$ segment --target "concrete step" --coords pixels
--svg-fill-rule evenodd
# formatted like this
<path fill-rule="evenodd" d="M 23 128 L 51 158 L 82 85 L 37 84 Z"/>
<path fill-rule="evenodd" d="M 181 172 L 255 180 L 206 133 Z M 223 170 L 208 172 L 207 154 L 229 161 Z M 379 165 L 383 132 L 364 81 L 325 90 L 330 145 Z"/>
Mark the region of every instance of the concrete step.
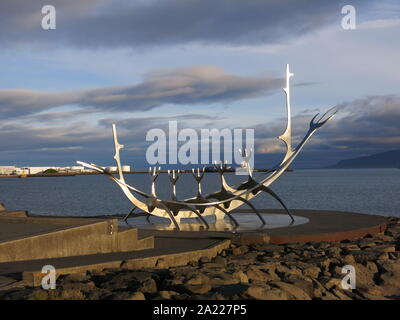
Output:
<path fill-rule="evenodd" d="M 5 217 L 27 217 L 28 215 L 27 211 L 18 210 L 16 211 L 12 211 L 2 210 L 1 205 L 0 203 L 0 216 Z"/>
<path fill-rule="evenodd" d="M 135 250 L 144 250 L 154 248 L 155 239 L 154 236 L 149 236 L 151 237 L 141 238 L 143 239 L 138 239 L 136 248 L 138 248 Z"/>
<path fill-rule="evenodd" d="M 129 229 L 121 231 L 116 233 L 116 238 L 118 251 L 121 252 L 139 250 L 149 249 L 154 248 L 154 236 L 152 236 L 140 239 L 138 237 L 138 229 Z M 132 242 L 135 241 L 135 245 L 133 247 Z"/>

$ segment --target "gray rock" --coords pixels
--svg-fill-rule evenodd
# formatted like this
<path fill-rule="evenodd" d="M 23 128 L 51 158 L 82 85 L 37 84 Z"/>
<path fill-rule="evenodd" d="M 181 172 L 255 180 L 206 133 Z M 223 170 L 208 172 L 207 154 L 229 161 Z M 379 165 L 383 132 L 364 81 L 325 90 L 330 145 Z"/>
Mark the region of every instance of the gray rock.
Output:
<path fill-rule="evenodd" d="M 200 284 L 198 285 L 186 285 L 184 286 L 186 290 L 187 290 L 192 294 L 204 294 L 208 292 L 212 289 L 212 286 L 208 284 Z"/>
<path fill-rule="evenodd" d="M 226 259 L 220 256 L 217 256 L 214 260 L 213 262 L 220 265 L 224 267 L 226 267 L 227 263 Z"/>
<path fill-rule="evenodd" d="M 333 288 L 340 288 L 342 279 L 341 277 L 339 278 L 335 278 L 328 276 L 324 276 L 326 277 L 321 277 L 319 280 L 320 282 L 327 290 L 331 290 Z"/>
<path fill-rule="evenodd" d="M 174 296 L 178 295 L 180 294 L 174 291 L 167 291 L 163 290 L 158 292 L 161 298 L 166 299 L 170 299 Z"/>
<path fill-rule="evenodd" d="M 272 251 L 281 252 L 283 253 L 285 251 L 285 247 L 282 245 L 264 244 L 260 245 L 258 245 L 257 248 L 258 251 L 269 252 L 274 252 Z"/>
<path fill-rule="evenodd" d="M 245 295 L 253 299 L 260 300 L 288 300 L 288 296 L 286 292 L 278 288 L 272 288 L 268 286 L 251 286 L 245 291 Z"/>
<path fill-rule="evenodd" d="M 335 295 L 332 293 L 328 291 L 324 292 L 323 295 L 319 298 L 322 300 L 339 300 L 339 298 Z"/>
<path fill-rule="evenodd" d="M 211 300 L 226 300 L 226 297 L 222 294 L 218 292 L 210 292 L 207 296 L 208 299 Z"/>
<path fill-rule="evenodd" d="M 241 283 L 237 283 L 239 284 L 225 285 L 219 286 L 214 288 L 215 291 L 219 294 L 226 298 L 230 299 L 235 296 L 242 296 L 246 291 L 249 287 L 249 285 Z"/>
<path fill-rule="evenodd" d="M 374 234 L 372 238 L 378 241 L 383 242 L 387 242 L 385 243 L 392 242 L 395 240 L 392 236 L 380 234 Z"/>
<path fill-rule="evenodd" d="M 299 288 L 303 290 L 310 298 L 314 298 L 314 290 L 312 281 L 300 280 L 301 279 L 296 279 L 290 282 L 290 283 Z"/>
<path fill-rule="evenodd" d="M 371 272 L 373 273 L 377 273 L 378 272 L 378 268 L 376 264 L 375 263 L 371 261 L 367 261 L 365 264 L 366 268 Z"/>
<path fill-rule="evenodd" d="M 328 242 L 321 241 L 323 242 L 316 243 L 315 246 L 316 248 L 326 250 L 324 249 L 328 249 L 332 245 Z"/>
<path fill-rule="evenodd" d="M 147 279 L 141 282 L 138 288 L 139 291 L 143 293 L 149 293 L 153 294 L 157 292 L 157 285 L 154 279 L 150 278 Z"/>
<path fill-rule="evenodd" d="M 204 269 L 219 269 L 219 270 L 225 267 L 220 264 L 211 262 L 207 262 L 209 263 L 205 263 L 201 265 L 201 268 Z"/>
<path fill-rule="evenodd" d="M 356 261 L 353 255 L 349 254 L 348 254 L 344 256 L 343 257 L 343 261 L 347 264 L 354 264 Z"/>
<path fill-rule="evenodd" d="M 360 249 L 360 248 L 357 244 L 353 243 L 344 243 L 346 244 L 341 244 L 340 246 L 343 250 L 349 254 L 350 254 L 354 251 L 359 251 Z"/>
<path fill-rule="evenodd" d="M 175 278 L 171 279 L 164 279 L 161 285 L 161 288 L 167 290 L 176 290 L 177 288 L 181 288 L 184 282 L 184 278 Z"/>
<path fill-rule="evenodd" d="M 242 245 L 242 246 L 234 248 L 233 249 L 232 251 L 233 255 L 242 255 L 248 252 L 249 250 L 248 246 L 246 246 Z"/>
<path fill-rule="evenodd" d="M 382 274 L 380 276 L 381 283 L 386 286 L 390 285 L 391 286 L 395 287 L 400 288 L 400 260 L 379 260 L 381 261 L 377 261 L 378 267 L 382 270 Z"/>
<path fill-rule="evenodd" d="M 231 264 L 233 264 L 232 267 L 240 266 L 244 266 L 252 264 L 255 262 L 253 258 L 250 258 L 250 259 L 245 256 L 231 256 L 233 257 L 229 257 L 229 260 L 228 267 L 231 267 Z"/>
<path fill-rule="evenodd" d="M 374 250 L 361 250 L 357 252 L 352 253 L 354 254 L 353 255 L 355 262 L 365 264 L 369 261 L 377 260 L 377 259 L 383 254 Z M 347 263 L 350 264 L 355 263 L 353 262 L 351 263 Z"/>
<path fill-rule="evenodd" d="M 312 282 L 313 286 L 313 296 L 318 299 L 320 299 L 325 295 L 327 291 L 325 287 L 318 281 L 314 279 Z"/>
<path fill-rule="evenodd" d="M 317 279 L 321 271 L 322 270 L 318 267 L 310 264 L 308 264 L 308 266 L 304 268 L 303 267 L 302 274 L 305 276 L 307 276 L 313 279 Z"/>
<path fill-rule="evenodd" d="M 141 292 L 135 292 L 131 294 L 132 295 L 125 300 L 146 300 L 144 294 Z"/>
<path fill-rule="evenodd" d="M 95 283 L 92 281 L 88 281 L 86 282 L 63 282 L 58 285 L 59 288 L 63 290 L 76 290 L 86 292 L 88 292 L 95 288 Z"/>
<path fill-rule="evenodd" d="M 86 281 L 90 279 L 90 275 L 89 275 L 85 272 L 83 273 L 75 273 L 66 275 L 62 277 L 62 281 L 71 282 L 77 282 Z"/>
<path fill-rule="evenodd" d="M 210 284 L 213 285 L 228 285 L 235 284 L 239 283 L 239 280 L 231 275 L 226 273 L 220 273 L 222 274 L 217 274 L 210 277 Z"/>
<path fill-rule="evenodd" d="M 368 268 L 361 264 L 357 263 L 356 263 L 352 266 L 354 266 L 356 273 L 356 281 L 357 287 L 360 286 L 370 286 L 374 285 L 374 273 L 369 270 Z"/>
<path fill-rule="evenodd" d="M 387 252 L 385 253 L 391 252 L 395 252 L 396 250 L 396 249 L 395 245 L 390 245 L 391 244 L 387 245 L 378 245 L 373 248 L 375 250 L 376 250 L 380 252 Z"/>
<path fill-rule="evenodd" d="M 86 299 L 91 300 L 98 300 L 107 299 L 111 297 L 112 297 L 113 293 L 109 290 L 101 288 L 93 288 L 93 289 L 86 293 Z"/>
<path fill-rule="evenodd" d="M 186 300 L 190 299 L 190 295 L 186 293 L 182 293 L 184 294 L 181 294 L 174 296 L 174 300 Z"/>
<path fill-rule="evenodd" d="M 202 264 L 210 262 L 210 259 L 207 257 L 201 257 L 199 260 L 200 263 Z"/>
<path fill-rule="evenodd" d="M 253 282 L 258 281 L 266 283 L 266 282 L 272 280 L 276 280 L 280 278 L 278 276 L 274 271 L 270 270 L 266 270 L 265 272 L 258 269 L 253 268 L 251 269 L 250 269 L 245 272 L 247 277 L 249 281 Z"/>
<path fill-rule="evenodd" d="M 341 253 L 341 248 L 337 247 L 330 247 L 326 252 L 328 256 L 333 257 L 339 257 Z"/>
<path fill-rule="evenodd" d="M 282 290 L 287 293 L 288 297 L 288 298 L 298 300 L 311 300 L 311 297 L 301 288 L 289 283 L 287 283 L 280 281 L 271 281 L 267 284 L 273 287 L 274 287 Z"/>
<path fill-rule="evenodd" d="M 40 288 L 38 288 L 31 292 L 26 298 L 28 300 L 48 300 L 49 298 L 52 299 L 49 296 L 49 291 L 44 290 Z M 84 298 L 84 296 L 80 293 L 78 298 L 75 300 L 83 300 Z"/>
<path fill-rule="evenodd" d="M 240 281 L 240 283 L 247 283 L 249 282 L 249 278 L 248 277 L 243 271 L 239 270 L 240 271 L 235 271 L 232 275 L 232 276 Z"/>
<path fill-rule="evenodd" d="M 209 278 L 206 275 L 198 273 L 193 275 L 185 281 L 184 282 L 185 284 L 192 285 L 197 285 L 204 284 L 209 282 Z"/>
<path fill-rule="evenodd" d="M 396 260 L 400 258 L 400 252 L 398 251 L 394 252 L 389 253 L 389 259 Z"/>

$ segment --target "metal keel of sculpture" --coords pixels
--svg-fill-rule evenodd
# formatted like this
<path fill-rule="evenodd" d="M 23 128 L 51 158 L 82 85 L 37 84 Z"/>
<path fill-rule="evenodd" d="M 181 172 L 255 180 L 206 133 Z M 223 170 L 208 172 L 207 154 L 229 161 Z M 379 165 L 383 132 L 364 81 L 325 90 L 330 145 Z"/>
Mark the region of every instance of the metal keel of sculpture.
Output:
<path fill-rule="evenodd" d="M 294 219 L 289 210 L 279 196 L 270 189 L 270 185 L 279 178 L 294 160 L 307 142 L 315 132 L 338 112 L 333 108 L 329 110 L 317 120 L 318 114 L 314 116 L 310 122 L 308 131 L 299 144 L 294 149 L 292 145 L 291 120 L 290 87 L 290 79 L 293 75 L 286 65 L 286 84 L 284 91 L 286 98 L 287 123 L 285 131 L 278 138 L 283 141 L 286 147 L 286 153 L 281 162 L 268 172 L 260 181 L 255 181 L 250 164 L 250 158 L 253 150 L 238 150 L 242 155 L 243 161 L 242 166 L 247 169 L 248 180 L 235 187 L 229 186 L 224 176 L 227 168 L 225 163 L 215 164 L 216 170 L 220 176 L 220 190 L 207 195 L 203 195 L 201 183 L 204 175 L 204 169 L 192 169 L 193 176 L 197 183 L 197 194 L 194 198 L 178 199 L 176 190 L 176 186 L 179 178 L 179 170 L 168 171 L 172 189 L 172 195 L 170 200 L 159 198 L 156 193 L 156 182 L 160 172 L 160 167 L 148 168 L 151 180 L 151 190 L 149 194 L 126 183 L 121 166 L 120 151 L 124 146 L 118 142 L 116 127 L 113 123 L 112 127 L 115 149 L 114 157 L 118 170 L 118 178 L 105 169 L 95 164 L 76 161 L 80 164 L 105 175 L 119 185 L 122 190 L 134 207 L 124 219 L 126 220 L 138 209 L 147 213 L 147 220 L 151 216 L 167 217 L 179 231 L 182 218 L 195 218 L 208 229 L 209 225 L 204 217 L 213 216 L 219 221 L 227 217 L 235 228 L 239 226 L 238 221 L 231 214 L 232 210 L 244 204 L 250 207 L 258 217 L 262 226 L 267 223 L 263 217 L 249 200 L 262 192 L 271 196 L 281 204 L 293 223 Z"/>

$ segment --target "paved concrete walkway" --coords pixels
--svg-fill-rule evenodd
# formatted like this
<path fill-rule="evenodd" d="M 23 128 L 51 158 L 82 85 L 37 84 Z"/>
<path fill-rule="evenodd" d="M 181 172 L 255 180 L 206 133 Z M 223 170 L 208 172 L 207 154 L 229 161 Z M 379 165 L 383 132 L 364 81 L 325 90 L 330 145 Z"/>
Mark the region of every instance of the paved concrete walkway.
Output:
<path fill-rule="evenodd" d="M 0 279 L 21 278 L 21 272 L 28 271 L 39 271 L 45 264 L 50 264 L 58 268 L 65 268 L 110 262 L 144 258 L 173 254 L 210 248 L 224 240 L 232 238 L 246 243 L 246 239 L 257 242 L 257 239 L 267 236 L 270 243 L 304 242 L 315 241 L 337 241 L 365 236 L 366 234 L 383 232 L 386 226 L 386 218 L 382 216 L 369 215 L 356 213 L 312 210 L 297 210 L 292 210 L 293 214 L 311 219 L 309 223 L 295 226 L 272 229 L 256 230 L 244 233 L 196 231 L 198 232 L 183 231 L 179 232 L 173 231 L 139 230 L 139 238 L 150 236 L 155 236 L 155 249 L 127 252 L 119 252 L 50 259 L 0 263 Z M 0 228 L 5 233 L 0 240 L 18 236 L 26 236 L 35 232 L 47 232 L 49 225 L 38 224 L 20 226 L 18 232 L 12 229 L 6 230 L 9 226 L 5 224 Z M 283 210 L 266 210 L 260 212 L 279 214 L 286 214 Z M 249 212 L 243 209 L 236 212 Z"/>
<path fill-rule="evenodd" d="M 54 216 L 30 216 L 25 218 L 8 216 L 0 216 L 0 242 L 16 240 L 38 235 L 45 234 L 51 232 L 68 229 L 69 228 L 101 221 L 100 219 L 90 218 L 70 218 Z"/>
<path fill-rule="evenodd" d="M 146 230 L 140 230 L 141 234 L 146 236 L 150 235 L 168 237 L 175 237 L 179 235 L 182 237 L 199 238 L 209 237 L 234 238 L 249 236 L 255 237 L 260 236 L 268 236 L 271 243 L 305 242 L 314 241 L 338 241 L 346 239 L 361 237 L 369 233 L 378 233 L 384 231 L 386 224 L 386 217 L 382 216 L 356 213 L 351 212 L 316 210 L 292 209 L 291 211 L 294 215 L 308 218 L 309 222 L 305 224 L 267 229 L 258 229 L 251 231 L 226 232 L 206 231 L 168 231 Z M 263 213 L 279 214 L 286 215 L 285 210 L 275 209 L 258 209 Z M 238 209 L 233 212 L 239 212 L 248 213 L 248 210 Z"/>

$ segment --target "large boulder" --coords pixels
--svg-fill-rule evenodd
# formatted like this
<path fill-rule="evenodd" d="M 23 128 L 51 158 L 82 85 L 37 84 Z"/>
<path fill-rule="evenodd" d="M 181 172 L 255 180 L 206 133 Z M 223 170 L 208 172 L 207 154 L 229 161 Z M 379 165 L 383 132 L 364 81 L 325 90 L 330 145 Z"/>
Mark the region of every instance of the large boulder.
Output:
<path fill-rule="evenodd" d="M 289 299 L 302 300 L 311 300 L 311 298 L 301 287 L 297 287 L 296 285 L 279 281 L 271 281 L 267 284 L 272 287 L 280 289 L 287 293 Z"/>
<path fill-rule="evenodd" d="M 374 279 L 375 273 L 363 265 L 358 263 L 356 263 L 352 266 L 354 266 L 356 273 L 356 287 L 364 287 L 373 286 L 374 284 Z"/>
<path fill-rule="evenodd" d="M 400 260 L 387 260 L 383 261 L 378 261 L 377 263 L 379 268 L 382 272 L 380 275 L 380 281 L 383 286 L 390 286 L 396 288 L 400 288 Z"/>
<path fill-rule="evenodd" d="M 252 282 L 258 281 L 266 283 L 267 282 L 271 280 L 274 280 L 279 279 L 279 278 L 274 271 L 268 271 L 268 270 L 265 272 L 258 269 L 253 268 L 248 270 L 245 273 L 249 281 Z"/>
<path fill-rule="evenodd" d="M 201 273 L 197 273 L 189 276 L 184 282 L 185 284 L 192 285 L 199 285 L 203 284 L 208 283 L 210 279 L 205 275 Z"/>
<path fill-rule="evenodd" d="M 197 285 L 185 285 L 185 288 L 192 294 L 204 294 L 208 292 L 212 289 L 212 286 L 208 284 L 199 284 Z"/>
<path fill-rule="evenodd" d="M 278 288 L 274 288 L 267 286 L 251 286 L 246 290 L 245 295 L 249 297 L 250 298 L 258 300 L 288 300 L 288 294 L 284 291 Z"/>

